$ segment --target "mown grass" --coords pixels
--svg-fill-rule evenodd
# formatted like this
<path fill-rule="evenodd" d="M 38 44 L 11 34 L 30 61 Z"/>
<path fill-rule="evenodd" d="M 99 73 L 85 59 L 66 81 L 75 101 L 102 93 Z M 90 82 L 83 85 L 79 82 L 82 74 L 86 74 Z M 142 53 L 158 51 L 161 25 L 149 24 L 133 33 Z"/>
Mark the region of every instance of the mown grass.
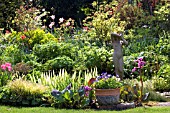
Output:
<path fill-rule="evenodd" d="M 140 107 L 132 109 L 118 111 L 112 110 L 102 110 L 86 109 L 79 110 L 71 109 L 57 109 L 50 107 L 24 107 L 20 108 L 7 106 L 0 106 L 0 113 L 170 113 L 170 107 L 146 107 L 148 108 Z"/>

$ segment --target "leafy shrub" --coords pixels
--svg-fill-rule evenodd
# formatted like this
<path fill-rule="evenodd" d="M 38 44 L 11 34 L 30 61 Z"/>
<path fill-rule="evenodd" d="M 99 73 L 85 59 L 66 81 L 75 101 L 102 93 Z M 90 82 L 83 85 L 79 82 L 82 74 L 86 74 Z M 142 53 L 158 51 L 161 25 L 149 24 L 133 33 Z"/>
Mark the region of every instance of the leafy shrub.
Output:
<path fill-rule="evenodd" d="M 23 55 L 24 55 L 23 51 L 20 50 L 18 45 L 9 45 L 11 46 L 6 46 L 3 51 L 2 56 L 1 54 L 0 59 L 7 62 L 11 62 L 13 64 L 20 62 L 23 60 Z"/>
<path fill-rule="evenodd" d="M 170 65 L 168 64 L 164 64 L 164 65 L 160 67 L 160 69 L 157 74 L 157 76 L 153 77 L 153 83 L 155 90 L 160 91 L 170 91 L 170 83 L 169 85 L 170 81 L 170 75 L 169 77 L 170 73 L 169 71 L 170 69 Z"/>
<path fill-rule="evenodd" d="M 90 16 L 89 15 L 85 21 L 84 26 L 88 27 L 90 29 L 87 33 L 89 34 L 90 38 L 95 39 L 102 41 L 109 41 L 110 39 L 110 33 L 113 32 L 123 31 L 125 28 L 126 23 L 124 21 L 120 21 L 120 18 L 117 16 L 119 15 L 117 11 L 116 7 L 118 4 L 118 2 L 117 1 L 113 1 L 108 4 L 104 1 L 103 4 L 102 3 L 99 7 L 99 10 L 95 12 Z M 96 5 L 98 4 L 94 5 L 94 8 Z"/>
<path fill-rule="evenodd" d="M 0 99 L 1 102 L 7 104 L 13 105 L 28 106 L 38 106 L 42 104 L 47 103 L 47 98 L 45 98 L 45 94 L 47 93 L 48 89 L 49 88 L 42 85 L 30 82 L 31 81 L 20 80 L 22 79 L 17 79 L 13 81 L 11 81 L 7 84 L 8 85 L 4 87 L 0 93 L 1 94 Z"/>
<path fill-rule="evenodd" d="M 14 19 L 15 20 L 13 20 L 16 25 L 15 29 L 18 31 L 24 31 L 37 29 L 37 28 L 42 26 L 42 22 L 41 18 L 47 14 L 47 12 L 42 12 L 41 14 L 40 10 L 34 7 L 28 8 L 28 5 L 27 7 L 25 6 L 20 6 L 20 8 L 16 10 L 16 15 Z"/>
<path fill-rule="evenodd" d="M 31 30 L 23 32 L 19 32 L 13 31 L 9 40 L 12 43 L 16 43 L 22 47 L 23 48 L 27 49 L 28 52 L 32 51 L 32 47 L 33 48 L 35 44 L 42 44 L 46 43 L 50 41 L 58 41 L 52 34 L 48 33 L 47 34 L 44 30 L 38 29 L 34 29 L 36 30 Z"/>
<path fill-rule="evenodd" d="M 81 86 L 80 88 L 73 91 L 71 88 L 72 88 L 72 86 L 70 83 L 65 89 L 61 91 L 55 90 L 54 89 L 51 93 L 53 97 L 54 95 L 55 99 L 55 103 L 54 101 L 53 106 L 63 108 L 83 108 L 90 104 L 89 93 L 89 92 L 91 89 L 90 87 L 86 86 Z"/>
<path fill-rule="evenodd" d="M 88 42 L 87 41 L 83 43 L 82 41 L 70 41 L 66 42 L 62 42 L 58 43 L 54 42 L 50 42 L 45 44 L 40 45 L 36 45 L 33 49 L 34 55 L 37 56 L 38 60 L 38 62 L 42 62 L 47 68 L 47 70 L 50 69 L 52 70 L 59 69 L 63 68 L 71 70 L 83 70 L 90 69 L 96 67 L 98 68 L 99 72 L 106 71 L 110 72 L 114 70 L 112 70 L 113 65 L 112 60 L 112 52 L 113 50 L 108 51 L 106 48 L 106 46 L 102 47 L 101 48 L 95 45 L 96 44 L 93 45 Z M 60 58 L 60 62 L 59 60 Z M 52 65 L 53 63 L 53 67 Z"/>
<path fill-rule="evenodd" d="M 48 60 L 44 65 L 44 69 L 45 71 L 52 70 L 57 70 L 65 68 L 66 70 L 71 71 L 73 67 L 73 60 L 66 56 L 62 56 L 62 57 L 59 56 L 51 60 Z"/>
<path fill-rule="evenodd" d="M 13 26 L 11 22 L 14 18 L 15 16 L 15 12 L 18 7 L 19 9 L 19 6 L 24 2 L 21 0 L 4 0 L 0 2 L 1 6 L 0 7 L 0 27 L 3 28 L 8 29 Z"/>

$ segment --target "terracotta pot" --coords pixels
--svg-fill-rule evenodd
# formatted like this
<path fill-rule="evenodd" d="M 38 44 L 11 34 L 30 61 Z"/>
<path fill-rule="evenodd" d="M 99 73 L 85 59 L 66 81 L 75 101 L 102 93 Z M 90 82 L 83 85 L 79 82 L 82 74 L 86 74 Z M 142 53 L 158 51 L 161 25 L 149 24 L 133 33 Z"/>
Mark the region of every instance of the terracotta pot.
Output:
<path fill-rule="evenodd" d="M 99 105 L 114 105 L 119 103 L 120 95 L 120 88 L 115 88 L 117 89 L 95 89 L 95 93 L 96 97 L 97 100 Z"/>

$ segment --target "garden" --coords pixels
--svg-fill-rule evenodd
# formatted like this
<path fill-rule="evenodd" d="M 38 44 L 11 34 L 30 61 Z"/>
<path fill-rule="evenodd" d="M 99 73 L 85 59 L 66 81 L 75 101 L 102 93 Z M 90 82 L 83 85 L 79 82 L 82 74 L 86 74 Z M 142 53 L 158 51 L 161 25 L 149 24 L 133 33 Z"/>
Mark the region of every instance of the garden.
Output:
<path fill-rule="evenodd" d="M 99 112 L 103 113 L 108 112 L 116 112 L 120 109 L 122 113 L 139 112 L 154 113 L 167 113 L 170 109 L 170 41 L 170 1 L 166 0 L 96 0 L 47 0 L 5 0 L 0 2 L 0 113 L 15 113 L 22 112 L 26 113 L 35 112 L 39 113 L 52 112 L 76 112 Z M 120 37 L 119 44 L 122 49 L 118 53 L 123 55 L 122 75 L 117 74 L 117 66 L 114 59 L 116 51 L 112 36 L 113 33 L 117 33 L 116 40 Z M 129 42 L 124 46 L 122 40 Z"/>

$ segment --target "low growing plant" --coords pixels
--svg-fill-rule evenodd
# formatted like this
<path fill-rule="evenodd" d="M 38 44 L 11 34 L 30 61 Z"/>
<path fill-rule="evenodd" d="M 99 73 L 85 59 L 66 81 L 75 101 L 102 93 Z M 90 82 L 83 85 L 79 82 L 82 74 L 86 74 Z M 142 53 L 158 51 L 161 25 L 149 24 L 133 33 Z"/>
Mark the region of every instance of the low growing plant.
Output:
<path fill-rule="evenodd" d="M 89 92 L 91 89 L 90 87 L 86 86 L 81 86 L 77 89 L 75 91 L 75 88 L 73 92 L 72 88 L 72 84 L 70 83 L 65 89 L 61 91 L 57 90 L 53 90 L 51 93 L 53 97 L 54 95 L 55 99 L 55 103 L 52 104 L 56 107 L 65 108 L 83 108 L 87 106 L 88 104 L 89 106 L 90 101 L 89 96 Z"/>
<path fill-rule="evenodd" d="M 97 78 L 91 78 L 88 83 L 89 87 L 90 86 L 94 83 L 94 88 L 99 89 L 113 89 L 122 87 L 123 85 L 121 81 L 119 81 L 119 78 L 117 78 L 110 74 L 104 73 L 100 74 L 102 75 L 95 77 Z"/>
<path fill-rule="evenodd" d="M 21 79 L 17 79 L 12 81 L 11 81 L 5 86 L 4 86 L 0 92 L 0 102 L 5 103 L 3 104 L 22 106 L 38 106 L 44 104 L 49 104 L 48 101 L 48 97 L 50 96 L 47 97 L 44 95 L 48 94 L 49 88 L 46 86 L 45 86 L 27 81 Z"/>

